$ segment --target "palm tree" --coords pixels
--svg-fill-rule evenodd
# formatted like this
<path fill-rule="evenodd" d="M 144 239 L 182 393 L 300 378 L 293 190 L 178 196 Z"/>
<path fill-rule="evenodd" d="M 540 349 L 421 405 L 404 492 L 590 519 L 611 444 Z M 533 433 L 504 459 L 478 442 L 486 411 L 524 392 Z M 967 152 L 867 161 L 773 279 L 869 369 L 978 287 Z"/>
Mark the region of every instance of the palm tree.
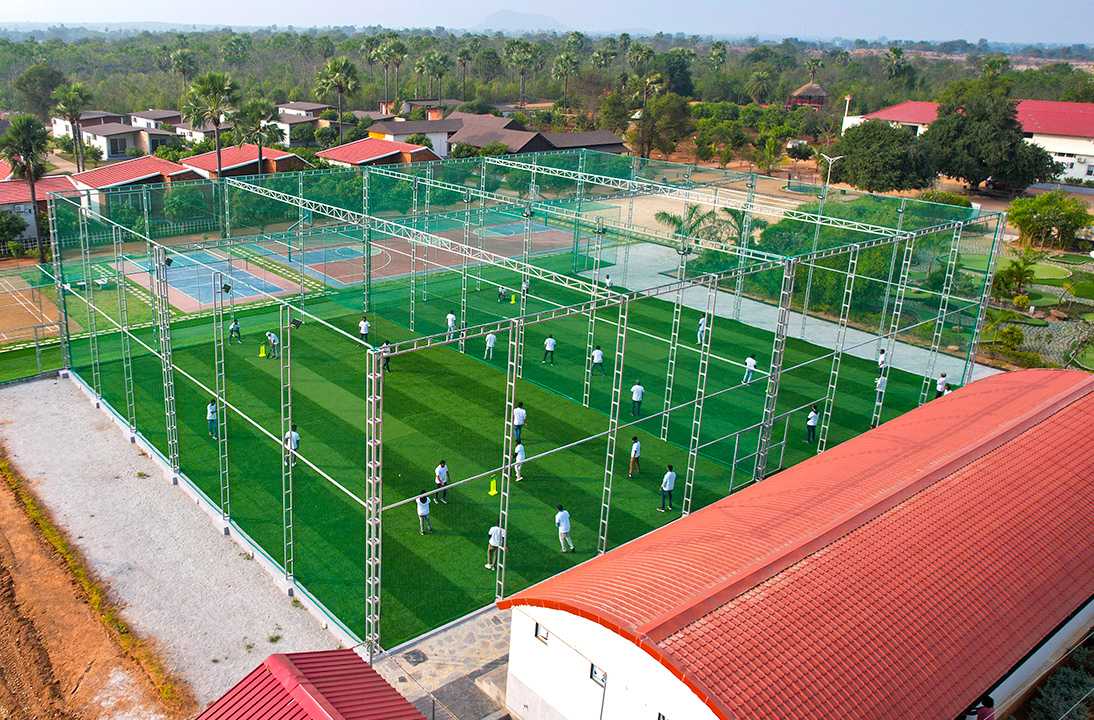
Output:
<path fill-rule="evenodd" d="M 671 229 L 674 235 L 681 239 L 686 243 L 688 238 L 699 238 L 707 236 L 714 228 L 715 215 L 714 210 L 705 210 L 702 206 L 695 204 L 687 204 L 683 214 L 677 214 L 665 211 L 658 211 L 655 215 L 655 221 Z"/>
<path fill-rule="evenodd" d="M 377 61 L 376 51 L 382 41 L 381 37 L 377 35 L 370 35 L 365 37 L 361 44 L 361 53 L 368 69 L 370 82 L 374 78 L 373 68 Z"/>
<path fill-rule="evenodd" d="M 440 97 L 442 90 L 442 79 L 452 68 L 452 61 L 451 57 L 444 53 L 437 51 L 433 51 L 428 55 L 427 69 L 430 80 L 430 94 L 433 95 L 434 81 L 436 81 L 436 97 L 439 105 Z"/>
<path fill-rule="evenodd" d="M 727 58 L 727 51 L 725 42 L 717 41 L 711 44 L 708 58 L 708 62 L 712 70 L 719 71 L 723 68 Z"/>
<path fill-rule="evenodd" d="M 667 79 L 662 73 L 656 72 L 648 75 L 642 79 L 639 91 L 641 102 L 641 106 L 644 113 L 649 99 L 661 93 L 667 85 Z"/>
<path fill-rule="evenodd" d="M 554 79 L 563 81 L 564 87 L 563 95 L 568 97 L 568 85 L 569 79 L 577 73 L 579 68 L 579 64 L 577 59 L 572 53 L 567 51 L 559 54 L 554 61 L 552 69 L 552 75 Z"/>
<path fill-rule="evenodd" d="M 187 48 L 180 48 L 171 52 L 169 58 L 170 69 L 179 76 L 183 87 L 194 78 L 197 72 L 197 61 L 193 51 Z"/>
<path fill-rule="evenodd" d="M 649 46 L 635 43 L 630 45 L 626 53 L 627 62 L 631 69 L 636 74 L 641 75 L 645 74 L 645 70 L 654 57 L 654 52 Z"/>
<path fill-rule="evenodd" d="M 74 156 L 78 172 L 85 170 L 83 151 L 82 134 L 80 120 L 82 113 L 87 109 L 91 102 L 91 93 L 80 81 L 60 86 L 53 91 L 52 98 L 55 103 L 55 111 L 62 117 L 69 122 L 72 128 Z"/>
<path fill-rule="evenodd" d="M 895 79 L 903 75 L 907 72 L 909 66 L 902 49 L 895 47 L 890 47 L 883 59 L 887 76 L 890 80 Z"/>
<path fill-rule="evenodd" d="M 400 91 L 399 86 L 399 69 L 405 61 L 408 54 L 408 50 L 406 45 L 402 40 L 395 39 L 388 42 L 388 50 L 391 64 L 394 71 L 394 77 L 395 95 L 398 96 Z"/>
<path fill-rule="evenodd" d="M 241 146 L 245 143 L 251 143 L 257 145 L 258 174 L 263 174 L 263 147 L 283 142 L 284 138 L 280 129 L 277 125 L 273 124 L 278 118 L 278 110 L 272 102 L 261 98 L 255 98 L 244 103 L 240 109 L 231 115 L 235 135 Z"/>
<path fill-rule="evenodd" d="M 523 107 L 525 103 L 525 92 L 527 76 L 535 65 L 537 58 L 537 50 L 531 43 L 523 39 L 512 39 L 505 42 L 503 53 L 508 64 L 519 73 L 519 106 Z"/>
<path fill-rule="evenodd" d="M 753 72 L 745 86 L 745 91 L 755 104 L 760 104 L 770 94 L 772 79 L 770 73 L 763 70 Z"/>
<path fill-rule="evenodd" d="M 383 67 L 384 79 L 384 87 L 383 98 L 385 102 L 389 99 L 389 71 L 391 63 L 391 54 L 386 43 L 384 43 L 374 51 L 375 62 L 379 64 Z"/>
<path fill-rule="evenodd" d="M 428 59 L 426 54 L 417 58 L 414 63 L 412 69 L 415 75 L 415 97 L 421 98 L 421 79 L 428 74 L 429 70 L 428 65 Z"/>
<path fill-rule="evenodd" d="M 615 53 L 607 49 L 601 49 L 593 52 L 590 57 L 590 61 L 593 66 L 599 69 L 605 69 L 611 66 L 615 58 Z"/>
<path fill-rule="evenodd" d="M 474 56 L 472 49 L 469 46 L 465 45 L 459 48 L 456 53 L 456 62 L 461 74 L 461 99 L 467 100 L 466 90 L 467 72 Z"/>
<path fill-rule="evenodd" d="M 343 138 L 343 126 L 342 119 L 343 105 L 345 96 L 355 94 L 360 87 L 358 72 L 356 67 L 345 55 L 329 59 L 317 75 L 314 91 L 318 99 L 333 93 L 337 96 L 337 118 L 339 145 Z"/>
<path fill-rule="evenodd" d="M 0 155 L 10 166 L 15 176 L 22 178 L 27 183 L 30 195 L 32 211 L 37 219 L 37 206 L 36 182 L 45 172 L 45 157 L 48 149 L 49 135 L 44 125 L 35 116 L 23 114 L 12 117 L 8 129 L 0 138 Z M 36 234 L 36 240 L 39 263 L 45 263 L 45 248 L 42 242 L 42 233 L 40 229 Z"/>
<path fill-rule="evenodd" d="M 749 224 L 749 231 L 747 239 L 743 237 L 745 224 L 745 212 L 739 209 L 724 207 L 722 209 L 724 217 L 720 218 L 722 226 L 724 240 L 727 244 L 731 240 L 742 246 L 746 247 L 754 234 L 763 230 L 769 224 L 764 220 L 754 217 Z"/>
<path fill-rule="evenodd" d="M 227 73 L 215 72 L 208 72 L 197 77 L 191 84 L 183 103 L 182 113 L 186 121 L 199 128 L 209 124 L 213 129 L 216 154 L 217 176 L 221 176 L 222 169 L 221 154 L 221 126 L 226 116 L 231 113 L 238 100 L 238 86 Z"/>
<path fill-rule="evenodd" d="M 817 58 L 810 58 L 806 60 L 805 65 L 806 70 L 809 74 L 810 78 L 810 83 L 814 83 L 818 72 L 824 67 L 823 59 Z"/>

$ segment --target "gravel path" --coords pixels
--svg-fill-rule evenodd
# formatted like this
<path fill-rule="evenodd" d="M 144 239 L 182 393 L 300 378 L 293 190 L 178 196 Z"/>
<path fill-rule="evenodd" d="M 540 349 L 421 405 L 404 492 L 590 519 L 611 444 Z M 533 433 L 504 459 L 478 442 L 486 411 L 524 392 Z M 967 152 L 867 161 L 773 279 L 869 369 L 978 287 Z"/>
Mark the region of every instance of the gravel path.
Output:
<path fill-rule="evenodd" d="M 305 609 L 292 603 L 271 578 L 239 545 L 222 535 L 206 513 L 162 475 L 158 465 L 128 441 L 122 430 L 102 411 L 98 410 L 72 380 L 48 379 L 0 389 L 0 438 L 39 496 L 123 606 L 128 621 L 139 633 L 155 641 L 169 667 L 188 683 L 202 706 L 218 697 L 271 653 L 337 648 L 337 643 Z"/>

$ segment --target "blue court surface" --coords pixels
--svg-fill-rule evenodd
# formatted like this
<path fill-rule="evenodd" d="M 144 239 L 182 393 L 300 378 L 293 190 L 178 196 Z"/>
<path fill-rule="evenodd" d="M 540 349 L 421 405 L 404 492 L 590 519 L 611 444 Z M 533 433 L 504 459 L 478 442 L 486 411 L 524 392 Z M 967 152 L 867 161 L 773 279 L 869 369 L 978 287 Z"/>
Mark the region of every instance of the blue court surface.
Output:
<path fill-rule="evenodd" d="M 288 244 L 278 243 L 273 246 L 254 244 L 248 246 L 259 254 L 299 272 L 303 261 L 303 273 L 333 287 L 343 287 L 354 282 L 360 283 L 360 272 L 350 273 L 350 283 L 338 279 L 344 274 L 336 263 L 355 260 L 360 261 L 364 254 L 360 248 L 347 245 L 307 249 L 302 253 L 297 250 L 293 250 L 290 257 Z M 373 256 L 381 251 L 377 248 L 373 248 Z M 347 242 L 353 242 L 353 238 L 347 238 Z M 332 264 L 330 268 L 326 266 Z"/>
<path fill-rule="evenodd" d="M 493 225 L 483 228 L 482 233 L 483 237 L 498 237 L 521 236 L 524 232 L 524 223 L 520 221 L 498 225 Z M 541 222 L 532 221 L 531 226 L 531 232 L 541 232 L 553 229 L 549 226 Z"/>
<path fill-rule="evenodd" d="M 190 252 L 185 256 L 172 256 L 172 264 L 167 269 L 167 279 L 170 286 L 194 299 L 203 306 L 213 302 L 213 268 L 225 276 L 233 286 L 232 294 L 237 301 L 260 297 L 263 292 L 272 294 L 280 292 L 284 289 L 241 269 L 230 265 L 228 261 L 204 251 Z M 146 270 L 150 267 L 148 261 L 135 261 L 139 265 Z"/>

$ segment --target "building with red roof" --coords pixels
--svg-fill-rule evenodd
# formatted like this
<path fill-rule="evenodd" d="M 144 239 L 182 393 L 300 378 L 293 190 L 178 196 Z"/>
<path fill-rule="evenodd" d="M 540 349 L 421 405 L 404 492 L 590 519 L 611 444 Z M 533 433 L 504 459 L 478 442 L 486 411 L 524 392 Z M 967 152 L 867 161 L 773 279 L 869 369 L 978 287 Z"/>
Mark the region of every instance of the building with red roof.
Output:
<path fill-rule="evenodd" d="M 1094 620 L 1094 535 L 1088 532 L 1094 500 L 1094 375 L 1077 371 L 1027 370 L 982 379 L 582 565 L 499 602 L 499 608 L 513 608 L 507 689 L 507 707 L 520 720 L 591 717 L 746 720 L 921 718 L 952 720 L 990 692 L 999 714 L 1084 635 Z"/>
<path fill-rule="evenodd" d="M 224 176 L 235 176 L 255 174 L 259 173 L 258 146 L 253 144 L 241 145 L 229 145 L 221 147 L 221 168 Z M 312 167 L 309 163 L 295 154 L 274 148 L 262 147 L 262 172 L 269 173 L 304 170 Z M 203 177 L 209 179 L 217 179 L 217 156 L 215 150 L 181 159 L 181 163 Z"/>
<path fill-rule="evenodd" d="M 1017 101 L 1017 118 L 1028 141 L 1042 147 L 1064 166 L 1063 177 L 1073 179 L 1094 179 L 1094 103 L 1052 101 L 1027 99 Z M 918 134 L 925 132 L 938 116 L 939 103 L 926 101 L 907 101 L 863 115 L 844 115 L 843 130 L 870 120 L 877 120 L 911 128 Z"/>
<path fill-rule="evenodd" d="M 0 158 L 0 181 L 11 179 L 13 176 L 13 170 L 10 164 Z"/>
<path fill-rule="evenodd" d="M 73 196 L 80 194 L 69 175 L 49 175 L 41 178 L 35 182 L 35 190 L 37 205 L 37 213 L 33 211 L 29 186 L 23 179 L 15 178 L 0 181 L 0 210 L 14 213 L 26 222 L 26 228 L 18 239 L 29 245 L 38 237 L 38 216 L 47 213 L 49 194 L 55 192 Z M 1 173 L 6 168 L 0 168 Z"/>
<path fill-rule="evenodd" d="M 199 715 L 197 720 L 425 720 L 424 716 L 351 649 L 272 655 L 236 685 Z"/>
<path fill-rule="evenodd" d="M 151 155 L 146 155 L 126 161 L 105 165 L 73 175 L 72 179 L 76 187 L 83 190 L 107 190 L 136 184 L 172 182 L 178 180 L 192 180 L 200 177 L 195 171 L 182 165 Z"/>
<path fill-rule="evenodd" d="M 334 165 L 344 167 L 356 167 L 366 165 L 393 164 L 436 160 L 440 159 L 432 150 L 425 146 L 402 142 L 392 141 L 368 137 L 316 152 L 316 156 L 321 158 Z"/>

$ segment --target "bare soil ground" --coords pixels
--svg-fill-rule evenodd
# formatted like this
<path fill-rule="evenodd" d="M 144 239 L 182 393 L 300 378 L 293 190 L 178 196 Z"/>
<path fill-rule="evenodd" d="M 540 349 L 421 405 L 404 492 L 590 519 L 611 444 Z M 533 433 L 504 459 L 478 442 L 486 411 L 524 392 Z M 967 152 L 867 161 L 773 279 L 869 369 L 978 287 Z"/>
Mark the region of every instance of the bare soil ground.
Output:
<path fill-rule="evenodd" d="M 92 610 L 83 586 L 75 580 L 70 568 L 74 555 L 57 551 L 57 541 L 65 543 L 63 536 L 42 537 L 42 521 L 49 521 L 7 460 L 6 452 L 0 447 L 0 576 L 0 718 L 7 720 L 127 720 L 181 717 L 190 713 L 193 704 L 184 699 L 169 706 L 162 702 L 143 668 L 122 649 L 98 616 L 106 609 Z"/>

